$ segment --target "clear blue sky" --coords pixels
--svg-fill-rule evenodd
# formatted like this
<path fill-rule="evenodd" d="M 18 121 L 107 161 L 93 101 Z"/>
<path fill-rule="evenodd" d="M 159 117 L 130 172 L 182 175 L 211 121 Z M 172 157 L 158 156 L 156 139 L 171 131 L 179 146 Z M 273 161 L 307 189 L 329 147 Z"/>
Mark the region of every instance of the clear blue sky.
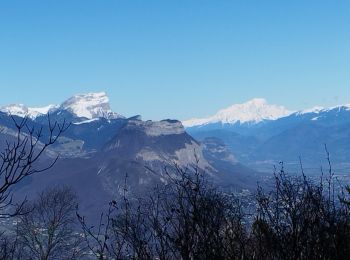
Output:
<path fill-rule="evenodd" d="M 173 118 L 184 119 L 209 115 L 224 107 L 256 97 L 266 97 L 270 103 L 282 104 L 291 109 L 298 109 L 320 105 L 327 106 L 350 102 L 350 1 L 295 0 L 291 1 L 247 0 L 236 1 L 212 0 L 158 0 L 115 0 L 111 1 L 83 0 L 31 1 L 1 0 L 0 8 L 0 104 L 19 102 L 34 106 L 60 102 L 73 94 L 95 91 L 105 91 L 109 94 L 114 111 L 127 115 L 141 114 L 148 119 Z"/>

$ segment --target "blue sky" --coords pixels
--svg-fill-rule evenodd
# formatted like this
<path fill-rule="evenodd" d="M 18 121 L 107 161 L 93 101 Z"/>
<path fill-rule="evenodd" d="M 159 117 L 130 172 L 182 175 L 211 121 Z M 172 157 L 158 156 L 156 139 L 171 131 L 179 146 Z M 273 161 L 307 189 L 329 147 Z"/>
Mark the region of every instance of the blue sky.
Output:
<path fill-rule="evenodd" d="M 291 1 L 247 0 L 236 1 L 214 0 L 157 0 L 115 0 L 111 1 L 69 0 L 52 1 L 2 0 L 0 4 L 0 104 L 21 102 L 32 106 L 59 103 L 74 94 L 95 91 L 105 91 L 109 94 L 114 111 L 127 115 L 141 114 L 148 119 L 174 118 L 183 119 L 210 115 L 222 108 L 257 97 L 264 97 L 271 103 L 281 104 L 291 109 L 300 109 L 319 105 L 328 106 L 350 102 L 350 1 L 295 0 Z"/>

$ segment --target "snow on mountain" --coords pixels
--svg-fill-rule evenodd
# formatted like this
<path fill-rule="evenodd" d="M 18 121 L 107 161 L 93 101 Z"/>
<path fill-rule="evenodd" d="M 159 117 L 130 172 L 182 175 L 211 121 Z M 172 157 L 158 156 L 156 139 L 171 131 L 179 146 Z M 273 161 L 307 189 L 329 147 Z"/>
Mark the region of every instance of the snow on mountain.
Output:
<path fill-rule="evenodd" d="M 296 113 L 301 114 L 316 113 L 319 113 L 324 110 L 325 110 L 325 108 L 320 106 L 317 106 L 310 109 L 306 109 L 298 112 Z"/>
<path fill-rule="evenodd" d="M 213 116 L 208 118 L 200 119 L 191 119 L 183 122 L 184 127 L 191 127 L 210 124 L 213 123 L 231 124 L 240 123 L 257 123 L 261 122 L 265 120 L 275 120 L 289 115 L 293 113 L 282 106 L 272 105 L 268 104 L 266 100 L 261 98 L 256 98 L 242 104 L 236 104 L 228 108 L 221 110 Z"/>
<path fill-rule="evenodd" d="M 340 111 L 343 110 L 349 110 L 350 112 L 350 104 L 344 104 L 346 105 L 341 105 L 325 108 L 326 107 L 317 106 L 313 108 L 309 109 L 302 110 L 295 113 L 298 115 L 311 114 L 309 113 L 316 114 L 325 113 L 336 110 Z"/>
<path fill-rule="evenodd" d="M 109 104 L 109 99 L 105 92 L 100 92 L 98 93 L 92 93 L 82 94 L 76 95 L 70 98 L 61 105 L 61 109 L 67 110 L 69 111 L 78 117 L 84 117 L 82 118 L 92 119 L 102 117 L 110 119 L 114 118 L 118 118 L 122 117 L 122 116 L 112 111 Z"/>
<path fill-rule="evenodd" d="M 13 104 L 6 106 L 0 108 L 0 111 L 13 115 L 23 117 L 27 116 L 33 119 L 37 117 L 60 109 L 69 111 L 77 117 L 85 118 L 89 120 L 97 118 L 103 117 L 108 119 L 121 118 L 122 116 L 112 111 L 109 104 L 109 99 L 105 92 L 101 92 L 97 93 L 91 93 L 75 95 L 64 102 L 60 105 L 50 105 L 43 107 L 33 107 L 35 108 L 27 107 L 22 104 Z"/>
<path fill-rule="evenodd" d="M 28 109 L 25 105 L 21 104 L 11 104 L 7 106 L 5 106 L 0 108 L 0 111 L 6 113 L 13 115 L 19 116 L 22 117 L 26 116 L 28 113 Z"/>
<path fill-rule="evenodd" d="M 43 107 L 33 107 L 35 108 L 27 107 L 22 104 L 11 104 L 7 106 L 5 106 L 0 108 L 0 111 L 3 112 L 21 117 L 23 117 L 27 116 L 30 118 L 35 118 L 38 116 L 47 114 L 49 111 L 53 111 L 59 107 L 55 105 L 50 105 Z"/>

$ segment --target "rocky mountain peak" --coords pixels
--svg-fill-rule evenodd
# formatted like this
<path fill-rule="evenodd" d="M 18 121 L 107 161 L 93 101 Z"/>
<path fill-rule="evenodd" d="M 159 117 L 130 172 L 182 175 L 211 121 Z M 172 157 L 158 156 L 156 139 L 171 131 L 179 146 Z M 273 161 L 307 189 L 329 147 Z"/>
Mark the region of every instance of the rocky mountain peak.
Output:
<path fill-rule="evenodd" d="M 39 116 L 47 114 L 49 112 L 53 112 L 59 110 L 63 110 L 67 111 L 71 113 L 76 117 L 89 119 L 89 120 L 102 117 L 109 119 L 122 118 L 124 117 L 112 111 L 109 102 L 109 98 L 105 92 L 99 92 L 93 93 L 81 94 L 75 95 L 65 101 L 60 105 L 50 105 L 43 107 L 30 108 L 22 104 L 13 104 L 6 106 L 1 107 L 0 111 L 13 115 L 22 117 L 27 116 L 33 119 Z"/>
<path fill-rule="evenodd" d="M 63 102 L 60 108 L 68 111 L 79 117 L 90 119 L 102 117 L 110 119 L 122 117 L 118 114 L 113 112 L 110 107 L 108 95 L 104 92 L 99 92 L 97 93 L 92 93 L 82 94 L 76 95 Z"/>

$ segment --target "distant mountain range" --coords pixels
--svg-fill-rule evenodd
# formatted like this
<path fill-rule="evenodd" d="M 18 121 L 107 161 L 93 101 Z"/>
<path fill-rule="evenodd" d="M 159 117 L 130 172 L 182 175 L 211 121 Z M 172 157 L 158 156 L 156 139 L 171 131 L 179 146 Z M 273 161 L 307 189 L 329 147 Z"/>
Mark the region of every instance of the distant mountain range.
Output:
<path fill-rule="evenodd" d="M 317 107 L 312 109 L 294 112 L 280 106 L 270 105 L 263 99 L 255 99 L 243 104 L 235 105 L 227 109 L 223 109 L 210 118 L 188 120 L 183 122 L 187 131 L 198 140 L 214 137 L 222 140 L 242 163 L 259 170 L 268 170 L 281 161 L 283 161 L 295 170 L 299 167 L 299 158 L 309 167 L 319 168 L 325 161 L 325 143 L 328 147 L 334 164 L 348 168 L 350 159 L 350 105 L 344 105 L 328 108 Z"/>
<path fill-rule="evenodd" d="M 183 122 L 184 126 L 189 127 L 204 126 L 214 124 L 227 124 L 231 125 L 236 124 L 254 124 L 269 120 L 274 120 L 290 115 L 292 112 L 281 106 L 273 105 L 268 104 L 266 100 L 261 98 L 257 98 L 249 101 L 243 104 L 236 104 L 229 107 L 230 108 L 223 109 L 218 112 L 213 116 L 207 118 L 197 119 L 193 119 L 187 120 Z"/>
<path fill-rule="evenodd" d="M 300 111 L 292 111 L 282 106 L 272 105 L 262 98 L 257 98 L 242 104 L 236 104 L 221 110 L 214 115 L 207 118 L 186 120 L 182 122 L 189 134 L 201 143 L 200 147 L 204 147 L 207 139 L 226 145 L 239 162 L 260 171 L 271 171 L 272 166 L 282 161 L 299 168 L 299 157 L 310 167 L 318 168 L 325 160 L 324 146 L 326 143 L 332 155 L 332 159 L 335 164 L 347 167 L 350 156 L 349 149 L 350 145 L 349 132 L 350 105 L 344 105 L 328 108 L 318 107 Z M 50 105 L 38 108 L 31 108 L 21 104 L 14 104 L 0 108 L 4 115 L 27 116 L 36 123 L 40 125 L 46 123 L 46 114 L 50 113 L 52 120 L 65 120 L 72 122 L 72 126 L 62 139 L 63 144 L 59 144 L 55 148 L 66 157 L 88 157 L 98 151 L 122 129 L 127 123 L 133 121 L 146 123 L 141 128 L 145 129 L 152 124 L 152 131 L 157 132 L 161 127 L 165 127 L 164 123 L 157 122 L 148 123 L 141 121 L 140 115 L 132 118 L 127 118 L 111 110 L 108 96 L 103 92 L 76 95 L 58 105 Z M 177 123 L 167 125 L 169 132 L 177 128 Z"/>
<path fill-rule="evenodd" d="M 27 116 L 32 119 L 45 115 L 48 113 L 57 113 L 60 111 L 66 111 L 78 118 L 92 119 L 101 118 L 113 119 L 120 118 L 124 117 L 112 111 L 109 104 L 109 99 L 105 92 L 100 92 L 98 93 L 92 93 L 76 95 L 70 98 L 64 102 L 60 105 L 50 105 L 43 107 L 38 107 L 34 108 L 28 107 L 22 104 L 13 104 L 6 106 L 1 107 L 0 111 L 13 115 L 20 116 L 20 117 Z"/>
<path fill-rule="evenodd" d="M 186 132 L 181 122 L 176 120 L 150 121 L 142 121 L 139 116 L 127 118 L 116 113 L 110 109 L 109 100 L 106 94 L 102 92 L 74 96 L 60 105 L 52 105 L 42 108 L 29 108 L 23 105 L 13 105 L 2 107 L 0 114 L 0 150 L 5 148 L 6 140 L 11 140 L 16 132 L 11 116 L 20 121 L 23 116 L 28 116 L 28 124 L 38 129 L 46 127 L 48 123 L 46 113 L 49 113 L 52 121 L 62 122 L 64 119 L 72 124 L 69 128 L 47 154 L 46 160 L 60 153 L 60 159 L 55 166 L 47 172 L 32 176 L 17 187 L 19 193 L 30 197 L 47 185 L 63 184 L 72 186 L 82 199 L 81 208 L 89 214 L 94 214 L 112 198 L 122 194 L 125 176 L 128 175 L 128 191 L 134 194 L 143 196 L 158 184 L 166 183 L 168 176 L 165 172 L 165 167 L 173 174 L 175 165 L 185 168 L 195 167 L 197 159 L 200 170 L 217 185 L 223 188 L 232 190 L 254 189 L 257 178 L 257 172 L 246 167 L 239 162 L 221 140 L 214 138 L 209 138 L 200 143 Z"/>
<path fill-rule="evenodd" d="M 87 211 L 104 203 L 113 197 L 120 195 L 126 174 L 128 178 L 129 192 L 141 195 L 147 193 L 154 185 L 166 183 L 167 177 L 164 171 L 165 167 L 171 170 L 175 164 L 181 167 L 192 167 L 199 158 L 199 168 L 217 185 L 224 188 L 238 191 L 244 189 L 254 190 L 258 179 L 265 175 L 257 172 L 271 173 L 274 166 L 283 161 L 289 170 L 299 170 L 299 156 L 308 174 L 319 173 L 320 166 L 326 163 L 324 145 L 327 144 L 335 169 L 350 169 L 350 106 L 346 105 L 329 108 L 317 108 L 294 112 L 280 106 L 268 104 L 265 99 L 254 99 L 244 104 L 235 105 L 220 111 L 215 115 L 204 119 L 194 119 L 181 122 L 176 120 L 150 121 L 142 121 L 140 116 L 127 118 L 111 110 L 106 92 L 76 95 L 59 105 L 51 105 L 40 108 L 30 108 L 23 105 L 13 105 L 5 106 L 0 109 L 0 148 L 4 148 L 5 142 L 14 137 L 15 129 L 11 116 L 18 120 L 25 116 L 29 118 L 28 123 L 38 129 L 47 126 L 47 112 L 52 120 L 60 122 L 64 120 L 71 123 L 70 127 L 48 153 L 46 159 L 60 153 L 61 160 L 47 173 L 35 175 L 17 187 L 21 194 L 32 195 L 47 185 L 62 184 L 72 186 L 83 200 L 82 207 Z"/>

